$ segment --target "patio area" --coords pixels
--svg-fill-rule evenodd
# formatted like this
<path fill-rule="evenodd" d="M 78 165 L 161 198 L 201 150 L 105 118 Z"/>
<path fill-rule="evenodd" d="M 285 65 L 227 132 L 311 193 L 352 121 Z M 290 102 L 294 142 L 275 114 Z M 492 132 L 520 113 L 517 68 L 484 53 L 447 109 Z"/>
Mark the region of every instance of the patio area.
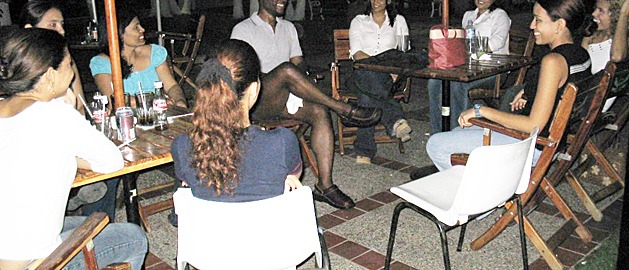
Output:
<path fill-rule="evenodd" d="M 336 153 L 333 172 L 334 182 L 358 203 L 352 210 L 338 210 L 324 203 L 316 202 L 319 225 L 325 229 L 324 235 L 330 253 L 332 269 L 383 269 L 393 208 L 401 200 L 387 190 L 392 187 L 409 181 L 409 173 L 416 168 L 432 164 L 425 151 L 425 145 L 429 136 L 428 107 L 428 95 L 425 89 L 426 80 L 414 79 L 410 102 L 403 105 L 406 117 L 413 130 L 412 139 L 404 145 L 406 152 L 401 154 L 395 144 L 379 144 L 377 156 L 370 165 L 356 164 L 352 148 L 348 147 L 344 156 Z M 479 221 L 471 222 L 467 229 L 465 241 L 462 252 L 456 252 L 454 246 L 458 238 L 459 228 L 448 233 L 452 269 L 522 269 L 518 226 L 511 226 L 485 247 L 477 251 L 471 251 L 469 244 L 486 230 L 503 211 L 499 210 Z M 410 211 L 404 211 L 400 219 L 393 257 L 392 269 L 443 269 L 443 264 L 438 229 L 428 220 Z M 553 251 L 567 268 L 572 268 L 586 256 L 598 248 L 600 243 L 619 230 L 622 205 L 621 191 L 616 193 L 596 205 L 603 210 L 604 219 L 599 222 L 593 220 L 565 181 L 558 186 L 558 190 L 569 205 L 594 236 L 593 242 L 583 243 L 574 233 Z M 347 27 L 344 16 L 337 11 L 322 20 L 299 22 L 305 31 L 301 43 L 307 63 L 321 70 L 328 70 L 333 58 L 332 29 Z M 169 224 L 167 218 L 169 210 L 148 217 L 153 231 L 146 233 L 149 238 L 149 253 L 145 264 L 146 270 L 175 268 L 177 245 L 177 229 Z M 217 41 L 228 38 L 232 26 L 238 22 L 231 19 L 231 10 L 224 8 L 201 10 L 208 18 L 201 55 Z M 533 224 L 546 240 L 558 237 L 557 232 L 566 222 L 552 203 L 546 201 L 528 216 Z M 410 26 L 412 43 L 415 48 L 427 48 L 427 32 L 430 26 L 440 23 L 440 18 L 429 18 L 430 9 L 420 7 L 407 10 L 406 16 Z M 140 188 L 173 182 L 172 164 L 141 173 L 137 183 Z M 615 147 L 604 152 L 623 176 L 625 171 L 627 133 L 626 127 Z M 593 166 L 580 178 L 588 191 L 600 189 L 609 180 Z M 172 189 L 162 189 L 142 195 L 139 203 L 146 205 L 172 197 Z M 527 242 L 530 269 L 549 269 L 530 241 Z M 530 9 L 511 12 L 512 27 L 527 28 L 530 21 Z M 314 187 L 314 178 L 310 169 L 305 169 L 302 183 Z M 164 19 L 165 29 L 173 29 L 182 18 Z M 329 71 L 318 85 L 325 91 L 330 91 Z M 125 221 L 124 207 L 120 205 L 117 209 L 116 221 Z M 147 29 L 154 30 L 154 17 L 142 21 Z M 297 269 L 309 269 L 315 265 L 312 257 Z M 193 99 L 192 89 L 187 89 L 188 98 Z M 454 26 L 461 18 L 451 18 Z"/>

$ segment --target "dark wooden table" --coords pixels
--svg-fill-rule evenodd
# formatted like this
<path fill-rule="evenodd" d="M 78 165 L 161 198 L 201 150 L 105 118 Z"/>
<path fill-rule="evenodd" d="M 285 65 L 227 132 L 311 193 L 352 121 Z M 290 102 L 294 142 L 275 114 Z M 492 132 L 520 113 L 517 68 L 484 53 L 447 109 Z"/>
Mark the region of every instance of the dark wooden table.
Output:
<path fill-rule="evenodd" d="M 125 146 L 121 150 L 125 163 L 124 168 L 116 172 L 108 174 L 101 174 L 88 170 L 78 169 L 73 186 L 77 187 L 116 177 L 122 177 L 125 197 L 125 204 L 127 216 L 127 221 L 140 224 L 140 218 L 137 197 L 137 176 L 140 171 L 173 162 L 170 152 L 170 147 L 173 141 L 178 134 L 190 131 L 192 129 L 191 116 L 186 116 L 173 119 L 173 123 L 169 124 L 169 128 L 163 131 L 149 130 L 142 130 L 136 127 L 136 140 Z M 188 112 L 186 109 L 169 106 L 169 114 L 178 115 L 182 115 Z M 121 141 L 113 140 L 117 145 L 121 145 Z"/>
<path fill-rule="evenodd" d="M 533 64 L 537 62 L 536 58 L 517 55 L 497 55 L 491 54 L 491 60 L 484 60 L 480 61 L 474 60 L 469 60 L 463 65 L 446 69 L 436 69 L 432 68 L 412 69 L 390 66 L 372 64 L 354 63 L 354 68 L 362 68 L 375 71 L 389 73 L 404 75 L 428 79 L 438 79 L 442 80 L 442 130 L 450 130 L 450 81 L 468 82 L 491 76 L 509 71 Z"/>

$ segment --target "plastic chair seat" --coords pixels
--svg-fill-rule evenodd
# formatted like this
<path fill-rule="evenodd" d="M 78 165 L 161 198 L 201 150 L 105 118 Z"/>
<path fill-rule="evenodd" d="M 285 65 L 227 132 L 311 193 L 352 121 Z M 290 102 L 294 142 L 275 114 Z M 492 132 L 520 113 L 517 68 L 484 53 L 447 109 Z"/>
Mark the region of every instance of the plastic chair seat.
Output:
<path fill-rule="evenodd" d="M 442 216 L 451 208 L 457 193 L 463 174 L 465 170 L 465 166 L 459 165 L 439 173 L 430 175 L 421 179 L 404 184 L 400 186 L 391 188 L 391 192 L 405 200 L 431 213 L 440 220 L 443 220 Z M 443 222 L 448 225 L 453 225 L 457 222 Z"/>

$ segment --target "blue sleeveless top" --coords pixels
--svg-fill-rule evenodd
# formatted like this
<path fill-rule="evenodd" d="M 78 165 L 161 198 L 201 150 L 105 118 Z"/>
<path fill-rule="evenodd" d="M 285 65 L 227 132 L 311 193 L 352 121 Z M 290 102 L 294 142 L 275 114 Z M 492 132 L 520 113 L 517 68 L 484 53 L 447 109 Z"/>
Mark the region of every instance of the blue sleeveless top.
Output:
<path fill-rule="evenodd" d="M 123 82 L 125 93 L 133 95 L 140 91 L 138 82 L 141 83 L 143 91 L 147 92 L 151 92 L 154 90 L 153 83 L 160 80 L 156 71 L 156 68 L 166 60 L 167 54 L 166 48 L 162 46 L 154 44 L 151 44 L 151 60 L 149 65 L 146 69 L 132 72 L 128 77 L 123 80 Z M 90 69 L 93 76 L 100 74 L 112 74 L 110 61 L 102 56 L 94 56 L 90 62 Z"/>

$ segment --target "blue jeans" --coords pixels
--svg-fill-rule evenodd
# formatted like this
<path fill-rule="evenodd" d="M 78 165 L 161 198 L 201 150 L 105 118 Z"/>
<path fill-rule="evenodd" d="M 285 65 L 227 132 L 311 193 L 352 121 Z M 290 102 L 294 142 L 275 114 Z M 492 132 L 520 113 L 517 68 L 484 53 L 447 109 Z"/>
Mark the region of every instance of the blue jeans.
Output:
<path fill-rule="evenodd" d="M 137 225 L 129 223 L 110 223 L 93 239 L 96 259 L 98 264 L 98 268 L 102 268 L 110 264 L 116 263 L 129 262 L 134 270 L 141 270 L 143 265 L 148 246 L 147 238 L 143 230 Z M 82 216 L 67 216 L 64 220 L 64 226 L 60 237 L 64 240 L 88 217 Z M 64 270 L 81 269 L 86 269 L 82 251 L 80 252 L 63 268 Z"/>
<path fill-rule="evenodd" d="M 471 101 L 468 97 L 468 90 L 474 88 L 482 88 L 493 89 L 495 81 L 495 76 L 489 77 L 466 83 L 460 82 L 450 82 L 450 127 L 453 128 L 459 125 L 457 120 L 461 112 L 472 107 Z M 442 116 L 441 112 L 442 106 L 442 81 L 435 79 L 429 79 L 427 85 L 429 97 L 429 115 L 431 127 L 431 135 L 442 131 Z"/>
<path fill-rule="evenodd" d="M 113 222 L 115 217 L 115 208 L 117 189 L 119 183 L 120 178 L 111 178 L 113 179 L 106 180 L 105 183 L 107 187 L 107 191 L 104 197 L 97 201 L 93 203 L 86 204 L 81 207 L 82 212 L 81 212 L 83 216 L 88 216 L 94 212 L 103 212 L 107 213 L 111 222 Z"/>
<path fill-rule="evenodd" d="M 476 126 L 463 128 L 457 127 L 450 131 L 433 134 L 428 140 L 426 147 L 427 153 L 432 161 L 439 170 L 442 171 L 452 167 L 450 160 L 451 154 L 458 153 L 470 153 L 477 148 L 483 146 L 483 128 Z M 491 145 L 502 145 L 514 143 L 521 140 L 496 132 L 491 132 Z M 533 163 L 535 165 L 541 153 L 540 149 L 535 149 L 533 156 Z"/>
<path fill-rule="evenodd" d="M 355 85 L 358 89 L 354 89 L 358 96 L 358 105 L 365 107 L 373 107 L 382 109 L 382 115 L 380 120 L 380 124 L 384 125 L 388 134 L 391 134 L 392 128 L 396 121 L 404 118 L 403 109 L 397 100 L 388 97 L 389 90 L 394 85 L 390 74 L 359 69 L 354 71 L 353 77 Z M 376 153 L 377 147 L 374 139 L 375 127 L 369 127 L 367 128 L 359 128 L 353 146 L 357 155 L 373 158 Z"/>

